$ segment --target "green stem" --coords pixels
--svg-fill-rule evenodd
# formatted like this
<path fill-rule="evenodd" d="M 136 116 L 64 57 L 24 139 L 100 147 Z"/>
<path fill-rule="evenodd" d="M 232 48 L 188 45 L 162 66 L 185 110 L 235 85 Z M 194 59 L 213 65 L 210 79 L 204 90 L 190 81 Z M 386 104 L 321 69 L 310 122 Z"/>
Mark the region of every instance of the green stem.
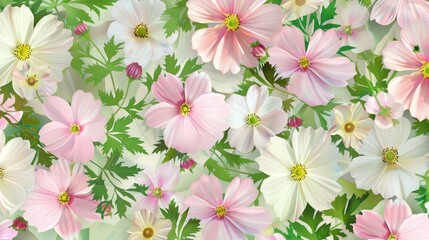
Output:
<path fill-rule="evenodd" d="M 117 116 L 116 115 L 120 110 L 121 109 L 122 109 L 124 104 L 125 104 L 129 91 L 129 90 L 132 80 L 130 77 L 127 85 L 125 94 L 122 102 L 119 106 L 117 110 L 116 110 L 112 116 L 113 117 Z"/>
<path fill-rule="evenodd" d="M 41 97 L 40 96 L 39 91 L 36 91 L 36 95 L 39 101 L 43 104 L 44 103 Z"/>

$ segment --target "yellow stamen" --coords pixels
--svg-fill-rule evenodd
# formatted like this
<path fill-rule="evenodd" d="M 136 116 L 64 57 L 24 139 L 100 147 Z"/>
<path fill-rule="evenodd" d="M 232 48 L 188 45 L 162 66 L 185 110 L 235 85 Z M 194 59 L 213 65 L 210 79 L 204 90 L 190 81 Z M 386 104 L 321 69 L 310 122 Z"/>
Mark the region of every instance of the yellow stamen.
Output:
<path fill-rule="evenodd" d="M 306 2 L 306 0 L 295 0 L 295 4 L 298 6 L 303 6 Z"/>
<path fill-rule="evenodd" d="M 162 192 L 161 188 L 155 188 L 152 192 L 152 193 L 155 197 L 160 198 L 162 197 Z"/>
<path fill-rule="evenodd" d="M 186 116 L 190 114 L 191 110 L 191 108 L 189 104 L 185 102 L 186 103 L 183 103 L 180 107 L 180 114 L 184 116 Z"/>
<path fill-rule="evenodd" d="M 429 62 L 423 62 L 421 67 L 420 70 L 420 71 L 424 78 L 429 78 Z"/>
<path fill-rule="evenodd" d="M 0 168 L 0 179 L 3 179 L 4 177 L 4 168 Z"/>
<path fill-rule="evenodd" d="M 397 149 L 395 148 L 387 147 L 389 148 L 384 148 L 382 152 L 382 160 L 383 162 L 388 164 L 389 165 L 394 165 L 398 162 L 398 158 L 399 158 Z"/>
<path fill-rule="evenodd" d="M 235 14 L 227 14 L 225 20 L 224 19 L 224 24 L 227 29 L 227 30 L 231 31 L 235 31 L 239 28 L 240 24 L 240 21 L 237 15 Z"/>
<path fill-rule="evenodd" d="M 215 210 L 217 216 L 222 219 L 223 218 L 226 216 L 227 210 L 223 205 L 219 205 L 221 206 L 218 206 Z"/>
<path fill-rule="evenodd" d="M 134 29 L 134 35 L 139 38 L 147 38 L 148 36 L 148 26 L 145 24 L 143 23 L 141 23 L 137 25 Z"/>
<path fill-rule="evenodd" d="M 303 57 L 301 58 L 300 58 L 298 62 L 299 62 L 299 64 L 300 68 L 304 70 L 308 69 L 309 65 L 310 67 L 310 62 L 308 58 L 307 57 Z"/>
<path fill-rule="evenodd" d="M 146 239 L 151 239 L 154 235 L 154 229 L 151 227 L 146 227 L 142 232 L 143 237 Z"/>
<path fill-rule="evenodd" d="M 344 130 L 348 133 L 349 133 L 353 132 L 355 128 L 354 124 L 349 122 L 348 124 L 347 122 L 344 126 Z"/>
<path fill-rule="evenodd" d="M 256 113 L 252 113 L 246 116 L 246 123 L 250 126 L 255 127 L 260 125 L 260 121 L 261 121 L 260 117 L 255 114 Z"/>
<path fill-rule="evenodd" d="M 68 193 L 64 192 L 61 192 L 58 196 L 57 198 L 59 202 L 63 205 L 67 205 L 68 204 L 70 200 L 70 195 L 69 197 Z"/>
<path fill-rule="evenodd" d="M 29 44 L 19 44 L 15 47 L 14 52 L 14 54 L 17 59 L 23 61 L 28 60 L 31 56 L 32 50 Z"/>
<path fill-rule="evenodd" d="M 31 76 L 27 76 L 26 81 L 29 86 L 33 86 L 37 84 L 38 83 L 37 76 L 35 75 L 29 75 Z"/>
<path fill-rule="evenodd" d="M 76 124 L 71 124 L 69 130 L 72 134 L 76 134 L 80 132 L 81 128 L 80 125 Z"/>
<path fill-rule="evenodd" d="M 298 163 L 298 164 L 291 168 L 291 178 L 295 181 L 301 181 L 305 179 L 307 174 L 306 166 L 302 164 Z"/>

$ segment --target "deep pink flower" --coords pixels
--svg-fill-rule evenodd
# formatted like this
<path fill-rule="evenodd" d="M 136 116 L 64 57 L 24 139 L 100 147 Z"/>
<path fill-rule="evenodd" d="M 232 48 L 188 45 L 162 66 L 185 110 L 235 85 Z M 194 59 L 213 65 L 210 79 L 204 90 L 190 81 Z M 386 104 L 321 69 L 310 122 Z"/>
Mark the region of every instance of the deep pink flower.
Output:
<path fill-rule="evenodd" d="M 187 159 L 187 160 L 180 163 L 181 170 L 182 169 L 192 170 L 196 165 L 196 163 L 193 159 L 189 158 L 191 159 Z"/>
<path fill-rule="evenodd" d="M 398 24 L 403 27 L 409 23 L 413 24 L 414 21 L 424 19 L 429 20 L 429 14 L 428 16 L 429 8 L 429 3 L 425 0 L 378 0 L 374 5 L 371 14 L 371 19 L 382 25 L 390 25 L 397 17 Z"/>
<path fill-rule="evenodd" d="M 135 206 L 136 210 L 146 209 L 154 213 L 158 212 L 159 208 L 167 208 L 170 201 L 173 195 L 173 191 L 179 182 L 180 172 L 178 167 L 172 163 L 167 163 L 159 165 L 156 169 L 149 167 L 147 167 L 136 180 L 138 183 L 149 187 L 147 192 L 147 196 L 142 196 L 141 200 L 139 200 Z"/>
<path fill-rule="evenodd" d="M 379 240 L 417 240 L 415 239 L 424 240 L 428 240 L 429 236 L 426 231 L 429 227 L 429 219 L 427 214 L 417 214 L 413 215 L 409 206 L 405 201 L 398 199 L 394 201 L 389 200 L 384 211 L 384 220 L 376 211 L 370 210 L 366 210 L 362 211 L 362 215 L 356 215 L 356 222 L 353 226 L 354 233 L 361 238 Z"/>
<path fill-rule="evenodd" d="M 401 41 L 390 41 L 383 51 L 384 59 L 384 63 L 387 68 L 397 71 L 413 71 L 412 75 L 405 75 L 396 77 L 389 83 L 388 90 L 395 98 L 399 102 L 402 104 L 405 109 L 409 109 L 412 116 L 420 120 L 429 119 L 429 44 L 429 34 L 421 29 L 426 29 L 429 25 L 429 23 L 416 21 L 412 24 L 410 24 L 403 28 L 401 32 Z"/>
<path fill-rule="evenodd" d="M 275 33 L 281 29 L 282 21 L 281 7 L 273 4 L 265 4 L 265 0 L 189 0 L 187 3 L 189 18 L 195 22 L 213 24 L 213 28 L 201 29 L 195 32 L 192 38 L 192 46 L 205 63 L 212 61 L 215 67 L 223 73 L 231 72 L 235 74 L 240 71 L 240 63 L 250 67 L 254 67 L 258 65 L 258 61 L 251 54 L 252 50 L 250 45 L 255 39 L 267 46 Z"/>
<path fill-rule="evenodd" d="M 65 159 L 72 162 L 86 162 L 92 159 L 94 155 L 94 147 L 93 142 L 103 141 L 105 138 L 105 129 L 106 119 L 100 114 L 101 106 L 100 100 L 95 100 L 91 93 L 85 93 L 79 89 L 73 96 L 71 106 L 64 100 L 60 97 L 52 96 L 48 97 L 46 101 L 43 105 L 43 109 L 47 117 L 53 121 L 43 126 L 39 133 L 41 142 L 46 145 L 45 149 L 58 157 Z"/>
<path fill-rule="evenodd" d="M 28 224 L 28 222 L 22 217 L 16 217 L 13 221 L 13 226 L 12 224 L 13 229 L 15 229 L 17 231 L 23 232 L 27 230 Z"/>
<path fill-rule="evenodd" d="M 258 43 L 258 44 L 252 47 L 252 53 L 253 57 L 258 58 L 256 59 L 260 59 L 266 56 L 267 53 L 266 48 L 263 44 Z"/>
<path fill-rule="evenodd" d="M 179 78 L 173 75 L 160 76 L 157 82 L 152 85 L 152 93 L 160 103 L 153 106 L 145 113 L 146 122 L 149 127 L 158 128 L 165 128 L 164 133 L 164 139 L 166 146 L 174 148 L 181 153 L 194 153 L 200 150 L 208 150 L 219 140 L 223 137 L 223 133 L 228 127 L 226 120 L 229 115 L 229 106 L 226 104 L 224 95 L 211 92 L 212 88 L 209 76 L 204 73 L 193 73 L 186 79 L 185 90 Z"/>
<path fill-rule="evenodd" d="M 142 67 L 136 62 L 134 62 L 130 64 L 126 67 L 126 72 L 128 77 L 135 79 L 140 78 L 142 74 Z"/>
<path fill-rule="evenodd" d="M 4 95 L 0 93 L 0 112 L 4 112 L 5 114 L 4 116 L 0 118 L 0 130 L 4 130 L 7 126 L 8 122 L 8 120 L 13 123 L 19 122 L 24 112 L 20 111 L 16 111 L 14 107 L 15 101 L 15 97 L 13 96 L 9 97 L 11 98 L 4 99 Z"/>
<path fill-rule="evenodd" d="M 74 33 L 77 35 L 81 35 L 87 31 L 88 30 L 88 26 L 85 24 L 78 24 L 74 29 Z"/>
<path fill-rule="evenodd" d="M 304 35 L 296 26 L 291 27 L 284 27 L 282 31 L 275 35 L 273 42 L 274 46 L 270 50 L 270 56 L 269 61 L 277 66 L 277 69 L 281 76 L 286 77 L 290 77 L 290 82 L 287 88 L 292 93 L 296 94 L 299 99 L 311 106 L 322 105 L 326 105 L 334 96 L 330 87 L 343 87 L 347 85 L 347 80 L 353 77 L 356 73 L 354 64 L 348 59 L 344 57 L 334 57 L 342 45 L 334 30 L 329 30 L 325 32 L 321 30 L 317 30 L 310 39 L 307 49 L 305 50 Z"/>
<path fill-rule="evenodd" d="M 263 207 L 249 207 L 255 200 L 258 196 L 258 190 L 254 187 L 253 182 L 249 179 L 241 179 L 237 177 L 232 181 L 228 187 L 224 196 L 222 194 L 222 189 L 220 181 L 215 176 L 202 175 L 200 179 L 191 185 L 191 191 L 193 195 L 184 200 L 185 207 L 189 207 L 189 216 L 200 219 L 202 224 L 205 225 L 204 230 L 204 239 L 209 240 L 215 240 L 219 239 L 230 240 L 237 240 L 246 239 L 245 234 L 250 234 L 255 235 L 271 224 L 271 218 Z"/>
<path fill-rule="evenodd" d="M 91 190 L 88 186 L 88 178 L 84 173 L 79 162 L 76 169 L 71 170 L 67 161 L 60 159 L 52 166 L 50 170 L 38 169 L 36 173 L 35 189 L 30 193 L 28 198 L 21 208 L 24 212 L 24 218 L 28 221 L 29 225 L 35 226 L 40 233 L 54 228 L 59 235 L 64 238 L 69 238 L 79 233 L 81 229 L 81 224 L 80 220 L 93 221 L 99 220 L 100 216 L 95 212 L 98 204 L 97 202 L 92 200 Z"/>
<path fill-rule="evenodd" d="M 7 219 L 9 220 L 4 220 L 4 221 L 0 223 L 0 240 L 11 240 L 15 237 L 17 236 L 18 232 L 16 231 L 12 228 L 11 227 L 13 223 L 12 220 Z"/>
<path fill-rule="evenodd" d="M 293 116 L 289 118 L 288 121 L 287 125 L 292 128 L 297 128 L 302 125 L 303 120 L 300 118 L 296 116 Z"/>

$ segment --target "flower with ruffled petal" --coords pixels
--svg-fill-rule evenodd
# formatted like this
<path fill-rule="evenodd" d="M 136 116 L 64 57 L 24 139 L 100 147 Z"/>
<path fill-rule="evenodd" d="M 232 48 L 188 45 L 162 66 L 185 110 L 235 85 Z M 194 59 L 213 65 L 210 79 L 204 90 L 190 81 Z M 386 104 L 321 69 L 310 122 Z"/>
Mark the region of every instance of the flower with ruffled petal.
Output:
<path fill-rule="evenodd" d="M 371 14 L 371 19 L 382 25 L 390 25 L 397 17 L 398 24 L 402 27 L 406 26 L 408 22 L 412 24 L 417 20 L 426 19 L 424 20 L 429 20 L 428 11 L 429 13 L 429 3 L 425 0 L 377 0 L 374 5 Z"/>
<path fill-rule="evenodd" d="M 369 97 L 366 103 L 365 102 L 365 107 L 368 113 L 376 115 L 374 123 L 380 128 L 388 128 L 392 127 L 395 122 L 402 117 L 404 110 L 402 104 L 398 103 L 391 94 L 383 92 L 379 92 L 376 97 Z"/>
<path fill-rule="evenodd" d="M 429 227 L 429 219 L 427 214 L 413 214 L 410 208 L 406 202 L 397 198 L 395 201 L 389 200 L 384 210 L 384 220 L 376 211 L 370 210 L 364 210 L 361 215 L 356 215 L 356 222 L 353 226 L 353 231 L 359 238 L 370 239 L 405 240 L 413 240 L 417 239 L 422 240 L 428 240 L 429 236 L 427 230 Z"/>
<path fill-rule="evenodd" d="M 92 94 L 78 90 L 73 96 L 71 106 L 64 99 L 54 96 L 49 96 L 43 105 L 43 109 L 47 117 L 53 121 L 43 126 L 40 131 L 40 141 L 47 146 L 44 148 L 58 157 L 65 159 L 72 162 L 86 162 L 92 159 L 94 155 L 94 146 L 93 142 L 103 141 L 106 137 L 105 130 L 106 118 L 100 114 L 101 106 L 100 100 L 95 100 Z"/>
<path fill-rule="evenodd" d="M 389 198 L 394 196 L 404 199 L 413 191 L 419 188 L 419 178 L 415 174 L 424 174 L 429 167 L 429 138 L 426 136 L 419 136 L 409 139 L 411 128 L 410 122 L 406 119 L 402 118 L 399 124 L 386 130 L 375 126 L 369 135 L 363 142 L 363 147 L 357 151 L 362 155 L 353 159 L 350 168 L 351 174 L 355 179 L 358 188 L 367 190 L 371 190 L 376 194 L 380 194 L 385 198 Z"/>
<path fill-rule="evenodd" d="M 274 211 L 281 221 L 295 221 L 300 217 L 308 203 L 315 209 L 319 211 L 331 208 L 331 203 L 342 189 L 337 181 L 341 175 L 341 169 L 338 164 L 340 157 L 338 150 L 331 142 L 330 136 L 321 128 L 316 130 L 301 127 L 294 131 L 290 142 L 278 137 L 274 137 L 260 150 L 261 154 L 256 160 L 259 165 L 259 169 L 269 176 L 262 182 L 261 191 L 267 204 L 274 205 Z"/>
<path fill-rule="evenodd" d="M 246 98 L 242 96 L 234 94 L 227 101 L 231 108 L 231 114 L 228 120 L 229 121 L 230 129 L 228 133 L 228 140 L 231 146 L 236 148 L 240 152 L 246 153 L 250 151 L 255 147 L 259 149 L 264 146 L 265 143 L 269 142 L 270 138 L 283 131 L 287 121 L 287 115 L 282 109 L 282 101 L 280 98 L 269 96 L 268 90 L 265 86 L 261 87 L 254 85 L 248 89 Z"/>
<path fill-rule="evenodd" d="M 172 223 L 168 220 L 160 219 L 153 213 L 147 210 L 136 211 L 130 227 L 127 232 L 130 233 L 129 240 L 168 240 L 168 235 L 172 227 Z"/>
<path fill-rule="evenodd" d="M 250 67 L 254 67 L 258 65 L 258 60 L 252 56 L 252 51 L 251 44 L 257 40 L 264 45 L 269 47 L 273 35 L 281 28 L 281 8 L 273 4 L 264 4 L 266 0 L 214 0 L 210 1 L 202 0 L 189 0 L 187 3 L 189 17 L 192 21 L 201 23 L 210 24 L 214 27 L 197 30 L 192 37 L 192 46 L 204 62 L 213 62 L 215 68 L 219 70 L 223 73 L 231 72 L 235 74 L 240 71 L 240 64 Z"/>
<path fill-rule="evenodd" d="M 0 223 L 0 240 L 11 240 L 15 238 L 18 234 L 18 232 L 12 228 L 12 224 L 13 224 L 12 220 L 7 219 Z"/>
<path fill-rule="evenodd" d="M 184 200 L 184 205 L 189 208 L 189 216 L 200 219 L 201 223 L 204 227 L 204 239 L 209 240 L 216 240 L 220 239 L 229 240 L 242 240 L 247 239 L 244 234 L 257 234 L 262 230 L 271 224 L 271 218 L 264 208 L 258 206 L 250 207 L 258 196 L 258 192 L 251 179 L 241 179 L 238 177 L 234 178 L 228 187 L 223 198 L 221 183 L 216 177 L 212 176 L 202 175 L 198 181 L 192 183 L 191 188 L 192 195 Z"/>
<path fill-rule="evenodd" d="M 285 15 L 284 19 L 287 21 L 291 21 L 301 17 L 304 16 L 308 15 L 318 10 L 319 7 L 323 4 L 324 0 L 283 0 L 281 4 L 281 5 L 285 10 Z"/>
<path fill-rule="evenodd" d="M 166 9 L 165 4 L 159 0 L 120 0 L 111 8 L 111 14 L 114 20 L 109 27 L 107 33 L 109 38 L 114 37 L 115 42 L 121 43 L 125 43 L 124 49 L 125 57 L 124 62 L 128 65 L 136 61 L 140 66 L 144 67 L 148 65 L 150 61 L 158 60 L 172 52 L 172 48 L 171 44 L 177 39 L 177 32 L 170 37 L 166 37 L 164 28 L 165 22 L 161 20 L 161 15 Z"/>
<path fill-rule="evenodd" d="M 89 179 L 84 173 L 83 168 L 79 162 L 75 167 L 78 170 L 70 169 L 69 162 L 60 159 L 52 166 L 50 170 L 38 169 L 36 173 L 36 178 L 35 187 L 24 204 L 21 209 L 25 211 L 23 216 L 31 226 L 35 226 L 40 233 L 54 228 L 59 235 L 64 238 L 71 238 L 79 233 L 81 229 L 81 220 L 92 221 L 97 221 L 101 218 L 96 212 L 98 202 L 94 201 L 89 187 L 87 182 Z"/>
<path fill-rule="evenodd" d="M 270 50 L 270 55 L 269 62 L 276 65 L 280 75 L 284 77 L 290 77 L 290 82 L 287 88 L 289 92 L 296 94 L 299 99 L 311 106 L 322 105 L 326 105 L 334 96 L 331 87 L 343 87 L 347 85 L 347 80 L 353 77 L 356 73 L 355 66 L 348 58 L 342 57 L 334 57 L 342 45 L 334 30 L 329 30 L 325 32 L 319 29 L 311 37 L 307 49 L 305 48 L 304 35 L 296 26 L 291 27 L 284 27 L 281 32 L 276 34 L 273 41 L 274 46 Z"/>
<path fill-rule="evenodd" d="M 48 64 L 51 71 L 53 79 L 62 80 L 63 76 L 62 72 L 65 68 L 70 66 L 72 56 L 68 51 L 74 42 L 70 30 L 63 28 L 63 23 L 57 20 L 57 16 L 53 15 L 48 15 L 44 17 L 34 26 L 34 16 L 30 9 L 24 5 L 20 7 L 12 7 L 8 4 L 0 14 L 0 86 L 5 85 L 11 81 L 14 68 L 15 67 L 21 70 L 27 62 L 32 66 L 40 67 Z"/>
<path fill-rule="evenodd" d="M 36 98 L 38 93 L 40 93 L 40 95 L 49 96 L 56 92 L 57 88 L 57 82 L 51 78 L 50 70 L 48 66 L 41 66 L 39 67 L 27 65 L 23 70 L 19 70 L 15 68 L 12 78 L 13 87 L 16 93 L 23 98 L 30 100 Z"/>
<path fill-rule="evenodd" d="M 229 115 L 229 107 L 225 100 L 225 96 L 221 94 L 212 93 L 211 81 L 208 75 L 204 73 L 193 73 L 187 78 L 184 89 L 180 79 L 173 75 L 160 76 L 157 82 L 152 85 L 152 93 L 160 103 L 153 106 L 146 112 L 145 117 L 148 127 L 164 129 L 164 140 L 166 145 L 173 148 L 182 153 L 195 153 L 200 150 L 208 150 L 219 140 L 223 138 L 223 132 L 228 128 L 227 119 Z"/>

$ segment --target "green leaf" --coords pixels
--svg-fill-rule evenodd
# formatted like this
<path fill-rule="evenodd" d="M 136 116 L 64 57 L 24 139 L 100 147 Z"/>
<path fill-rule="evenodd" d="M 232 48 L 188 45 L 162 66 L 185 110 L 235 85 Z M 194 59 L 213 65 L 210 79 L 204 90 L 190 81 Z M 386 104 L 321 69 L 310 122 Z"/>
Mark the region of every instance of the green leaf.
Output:
<path fill-rule="evenodd" d="M 85 70 L 87 74 L 91 75 L 87 78 L 85 80 L 86 83 L 93 83 L 94 87 L 95 86 L 101 82 L 109 75 L 110 71 L 110 70 L 105 67 L 100 65 L 97 63 L 96 63 L 93 65 L 88 66 L 86 70 Z"/>
<path fill-rule="evenodd" d="M 179 239 L 187 240 L 191 240 L 196 238 L 195 234 L 201 230 L 200 225 L 200 221 L 199 219 L 191 218 L 191 220 L 190 218 L 181 232 L 181 238 Z"/>
<path fill-rule="evenodd" d="M 108 93 L 100 90 L 98 91 L 101 102 L 106 106 L 118 106 L 121 100 L 123 99 L 124 95 L 124 91 L 120 89 L 117 89 L 114 95 L 112 92 Z"/>
<path fill-rule="evenodd" d="M 187 0 L 178 0 L 173 7 L 167 9 L 163 14 L 162 19 L 166 21 L 164 27 L 167 37 L 170 37 L 174 33 L 179 30 L 186 32 L 192 30 L 194 25 L 196 30 L 207 27 L 209 25 L 193 22 L 191 22 L 188 16 L 187 12 L 188 10 L 186 6 Z"/>
<path fill-rule="evenodd" d="M 220 179 L 224 181 L 229 182 L 233 180 L 233 178 L 225 169 L 221 167 L 217 161 L 211 158 L 205 162 L 205 166 L 208 170 L 211 173 Z"/>
<path fill-rule="evenodd" d="M 123 166 L 123 162 L 120 162 L 114 165 L 108 167 L 110 168 L 106 168 L 106 170 L 108 170 L 114 173 L 121 178 L 125 180 L 126 180 L 131 177 L 135 176 L 143 169 L 138 168 L 137 165 L 131 166 Z"/>
<path fill-rule="evenodd" d="M 165 62 L 164 67 L 165 71 L 174 75 L 176 75 L 180 70 L 180 65 L 176 64 L 178 63 L 178 59 L 176 58 L 174 54 L 172 55 L 167 55 L 165 58 Z"/>
<path fill-rule="evenodd" d="M 415 121 L 412 125 L 412 129 L 415 130 L 416 134 L 419 135 L 424 135 L 429 133 L 429 120 L 426 119 L 422 121 Z"/>
<path fill-rule="evenodd" d="M 376 77 L 377 81 L 376 87 L 377 85 L 381 85 L 377 87 L 387 87 L 387 83 L 382 84 L 382 80 L 386 79 L 388 77 L 390 70 L 385 68 L 384 67 L 382 60 L 382 56 L 380 55 L 381 56 L 376 56 L 373 61 L 369 61 L 368 64 L 367 69 Z"/>
<path fill-rule="evenodd" d="M 343 52 L 348 51 L 356 48 L 352 46 L 343 46 L 338 50 L 337 54 L 343 56 L 345 56 Z"/>
<path fill-rule="evenodd" d="M 359 0 L 359 3 L 364 6 L 366 7 L 370 7 L 372 4 L 372 0 Z"/>
<path fill-rule="evenodd" d="M 104 44 L 104 51 L 109 61 L 118 53 L 118 51 L 122 49 L 124 44 L 123 43 L 115 44 L 114 41 L 114 37 L 111 37 L 109 41 Z"/>
<path fill-rule="evenodd" d="M 275 83 L 283 87 L 286 87 L 289 83 L 289 78 L 281 78 L 277 72 L 276 67 L 275 67 L 268 62 L 266 62 L 262 67 L 261 69 L 266 80 L 272 85 Z"/>
<path fill-rule="evenodd" d="M 147 73 L 146 74 L 146 82 L 145 80 L 144 84 L 148 89 L 148 91 L 150 91 L 152 86 L 155 81 L 157 81 L 162 71 L 162 69 L 160 65 L 158 65 L 158 66 L 155 70 L 153 75 L 152 76 Z"/>
<path fill-rule="evenodd" d="M 81 5 L 87 7 L 93 11 L 100 17 L 100 9 L 107 9 L 107 7 L 113 5 L 114 1 L 108 0 L 61 0 L 56 6 L 62 6 L 66 10 L 65 25 L 69 28 L 73 28 L 77 25 L 83 23 L 93 23 L 94 21 L 86 11 L 81 9 L 75 6 Z M 50 8 L 54 8 L 53 4 Z"/>
<path fill-rule="evenodd" d="M 117 193 L 117 197 L 115 201 L 116 207 L 116 214 L 118 214 L 120 218 L 124 217 L 127 209 L 129 207 L 131 207 L 131 204 L 123 198 L 118 194 Z"/>
<path fill-rule="evenodd" d="M 179 216 L 179 208 L 174 199 L 169 203 L 169 205 L 167 209 L 160 209 L 162 214 L 166 220 L 167 219 L 170 220 L 172 223 L 172 228 L 169 233 L 168 238 L 169 239 L 176 239 L 176 233 L 177 223 Z"/>
<path fill-rule="evenodd" d="M 246 164 L 255 162 L 252 160 L 250 160 L 242 157 L 241 155 L 232 153 L 230 152 L 234 150 L 227 141 L 222 140 L 217 143 L 214 147 L 214 149 L 220 153 L 220 156 L 225 159 L 227 164 L 232 167 L 237 167 L 237 168 L 241 167 Z"/>
<path fill-rule="evenodd" d="M 132 97 L 129 101 L 127 105 L 128 106 L 123 107 L 124 110 L 128 112 L 129 116 L 133 118 L 134 119 L 138 119 L 143 120 L 143 118 L 139 113 L 139 111 L 142 111 L 144 106 L 145 106 L 145 102 L 146 101 L 142 100 L 138 102 L 137 103 L 135 97 Z"/>
<path fill-rule="evenodd" d="M 203 64 L 197 64 L 197 59 L 199 58 L 195 58 L 193 59 L 189 59 L 185 64 L 180 74 L 180 78 L 182 79 L 186 79 L 190 74 L 195 72 L 203 68 Z"/>
<path fill-rule="evenodd" d="M 321 18 L 321 25 L 323 25 L 326 21 L 331 20 L 335 17 L 336 13 L 336 0 L 334 0 L 328 5 L 329 6 L 325 8 L 325 6 L 322 7 Z"/>
<path fill-rule="evenodd" d="M 88 181 L 89 185 L 92 189 L 93 199 L 98 201 L 99 200 L 107 199 L 108 198 L 108 194 L 107 189 L 104 182 L 105 182 L 102 178 L 102 174 L 100 174 L 96 179 L 92 179 Z"/>

